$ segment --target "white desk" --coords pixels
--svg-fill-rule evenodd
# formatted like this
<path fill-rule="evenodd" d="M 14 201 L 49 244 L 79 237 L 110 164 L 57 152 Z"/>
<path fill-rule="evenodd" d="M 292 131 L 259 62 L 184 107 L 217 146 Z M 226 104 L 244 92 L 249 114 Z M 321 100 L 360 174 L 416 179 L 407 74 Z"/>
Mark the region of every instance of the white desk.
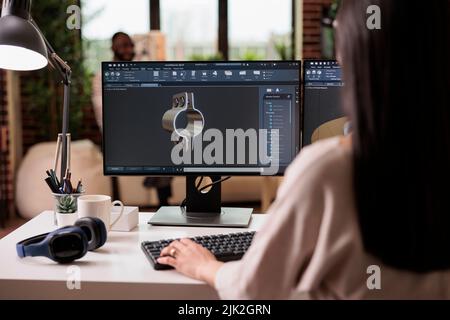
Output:
<path fill-rule="evenodd" d="M 173 270 L 155 271 L 140 248 L 140 243 L 147 240 L 151 241 L 169 238 L 178 238 L 221 233 L 241 232 L 248 229 L 216 228 L 157 227 L 146 224 L 152 213 L 140 213 L 139 226 L 130 232 L 109 232 L 106 244 L 95 252 L 88 252 L 83 258 L 67 265 L 61 265 L 43 257 L 29 257 L 22 259 L 18 258 L 15 247 L 17 242 L 29 237 L 57 229 L 53 224 L 53 215 L 52 211 L 45 211 L 7 236 L 0 240 L 0 299 L 20 298 L 25 299 L 218 299 L 217 295 L 214 290 L 204 283 L 186 277 Z M 79 266 L 81 289 L 68 289 L 67 283 L 74 274 L 69 266 Z M 253 215 L 249 230 L 257 230 L 265 219 L 266 215 Z"/>

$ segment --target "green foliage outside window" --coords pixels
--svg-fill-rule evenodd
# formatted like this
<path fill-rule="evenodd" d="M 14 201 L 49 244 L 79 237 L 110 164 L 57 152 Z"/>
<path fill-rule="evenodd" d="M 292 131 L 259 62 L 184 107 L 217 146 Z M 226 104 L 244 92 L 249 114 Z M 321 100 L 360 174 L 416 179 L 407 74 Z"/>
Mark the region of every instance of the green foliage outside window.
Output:
<path fill-rule="evenodd" d="M 188 59 L 192 61 L 219 61 L 224 60 L 223 57 L 223 56 L 219 51 L 218 53 L 209 55 L 197 54 L 192 54 Z"/>
<path fill-rule="evenodd" d="M 263 57 L 259 54 L 256 51 L 256 50 L 247 49 L 244 54 L 240 57 L 240 60 L 249 61 L 254 61 L 263 60 Z"/>
<path fill-rule="evenodd" d="M 335 36 L 334 32 L 333 23 L 336 18 L 338 10 L 340 6 L 341 0 L 333 0 L 333 1 L 328 10 L 328 11 L 322 20 L 322 57 L 328 59 L 335 59 Z"/>
<path fill-rule="evenodd" d="M 72 0 L 47 0 L 45 1 L 33 1 L 32 8 L 32 17 L 59 56 L 68 63 L 72 70 L 72 80 L 70 100 L 70 118 L 69 131 L 72 135 L 72 139 L 77 139 L 80 135 L 82 127 L 83 108 L 90 104 L 91 92 L 91 77 L 84 65 L 83 60 L 81 34 L 81 30 L 69 30 L 66 25 L 67 18 L 71 15 L 65 12 L 70 5 L 80 5 L 80 1 Z M 49 66 L 39 71 L 29 72 L 27 77 L 22 77 L 23 93 L 27 101 L 24 105 L 26 114 L 36 118 L 36 129 L 41 140 L 55 140 L 61 129 L 63 98 L 63 88 L 59 74 Z"/>
<path fill-rule="evenodd" d="M 292 49 L 290 45 L 283 41 L 281 41 L 277 43 L 276 42 L 275 47 L 276 51 L 280 60 L 289 60 L 292 56 Z"/>

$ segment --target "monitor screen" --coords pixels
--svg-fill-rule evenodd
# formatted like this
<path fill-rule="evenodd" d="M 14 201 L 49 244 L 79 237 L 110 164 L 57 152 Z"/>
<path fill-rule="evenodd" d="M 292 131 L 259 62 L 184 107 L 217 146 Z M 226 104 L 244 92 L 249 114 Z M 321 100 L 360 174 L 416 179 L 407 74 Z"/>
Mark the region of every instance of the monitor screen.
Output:
<path fill-rule="evenodd" d="M 300 74 L 301 66 L 299 61 L 246 61 L 240 62 L 102 62 L 103 104 L 103 132 L 104 174 L 109 175 L 281 175 L 300 150 Z M 273 157 L 276 148 L 278 156 L 275 169 Z"/>
<path fill-rule="evenodd" d="M 343 84 L 342 73 L 341 68 L 336 61 L 324 60 L 308 60 L 304 62 L 303 84 L 304 82 L 303 99 L 303 113 L 302 146 L 306 146 L 319 140 L 334 136 L 343 135 L 347 120 L 341 107 L 341 91 Z"/>

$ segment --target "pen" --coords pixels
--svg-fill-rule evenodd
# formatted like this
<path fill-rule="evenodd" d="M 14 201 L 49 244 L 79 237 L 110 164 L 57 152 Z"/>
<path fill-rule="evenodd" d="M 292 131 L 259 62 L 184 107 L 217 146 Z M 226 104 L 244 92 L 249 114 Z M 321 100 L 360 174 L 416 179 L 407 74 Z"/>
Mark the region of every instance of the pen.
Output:
<path fill-rule="evenodd" d="M 54 169 L 45 170 L 48 177 L 44 179 L 53 193 L 70 194 L 75 193 L 79 193 L 83 192 L 83 187 L 82 182 L 80 179 L 75 189 L 72 184 L 71 179 L 71 173 L 69 169 L 66 169 L 65 175 L 60 183 L 56 176 Z"/>
<path fill-rule="evenodd" d="M 60 183 L 54 170 L 52 169 L 50 169 L 50 173 L 52 176 L 55 182 L 59 187 L 60 185 Z"/>
<path fill-rule="evenodd" d="M 59 189 L 59 182 L 53 170 L 54 169 L 49 169 L 51 170 L 46 170 L 47 175 L 50 177 L 54 185 L 56 185 Z"/>
<path fill-rule="evenodd" d="M 64 178 L 63 181 L 63 190 L 65 194 L 70 194 L 72 193 L 72 189 L 70 183 L 68 179 Z"/>
<path fill-rule="evenodd" d="M 46 179 L 45 177 L 45 181 L 50 188 L 53 193 L 60 193 L 59 189 L 58 188 L 54 183 L 54 182 L 51 177 L 47 177 Z"/>
<path fill-rule="evenodd" d="M 71 178 L 65 180 L 65 181 L 67 189 L 67 191 L 70 195 L 73 191 L 73 187 L 71 183 L 70 179 Z"/>
<path fill-rule="evenodd" d="M 81 191 L 82 183 L 81 185 L 81 181 L 80 179 L 77 185 L 75 193 L 76 191 L 76 193 L 80 193 Z"/>

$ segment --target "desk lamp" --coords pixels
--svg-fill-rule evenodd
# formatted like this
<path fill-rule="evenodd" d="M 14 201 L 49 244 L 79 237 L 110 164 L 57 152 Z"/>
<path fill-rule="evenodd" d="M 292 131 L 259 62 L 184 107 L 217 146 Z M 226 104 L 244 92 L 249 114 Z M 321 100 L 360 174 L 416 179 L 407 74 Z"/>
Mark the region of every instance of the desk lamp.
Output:
<path fill-rule="evenodd" d="M 0 20 L 0 68 L 19 71 L 24 71 L 35 70 L 43 68 L 49 63 L 59 74 L 62 80 L 64 87 L 64 98 L 62 124 L 62 132 L 58 137 L 58 143 L 55 164 L 55 171 L 58 160 L 59 154 L 59 143 L 62 142 L 60 173 L 61 182 L 64 176 L 70 160 L 69 149 L 68 119 L 71 77 L 71 70 L 67 63 L 58 56 L 41 31 L 33 20 L 30 13 L 31 5 L 31 0 L 4 0 Z"/>

